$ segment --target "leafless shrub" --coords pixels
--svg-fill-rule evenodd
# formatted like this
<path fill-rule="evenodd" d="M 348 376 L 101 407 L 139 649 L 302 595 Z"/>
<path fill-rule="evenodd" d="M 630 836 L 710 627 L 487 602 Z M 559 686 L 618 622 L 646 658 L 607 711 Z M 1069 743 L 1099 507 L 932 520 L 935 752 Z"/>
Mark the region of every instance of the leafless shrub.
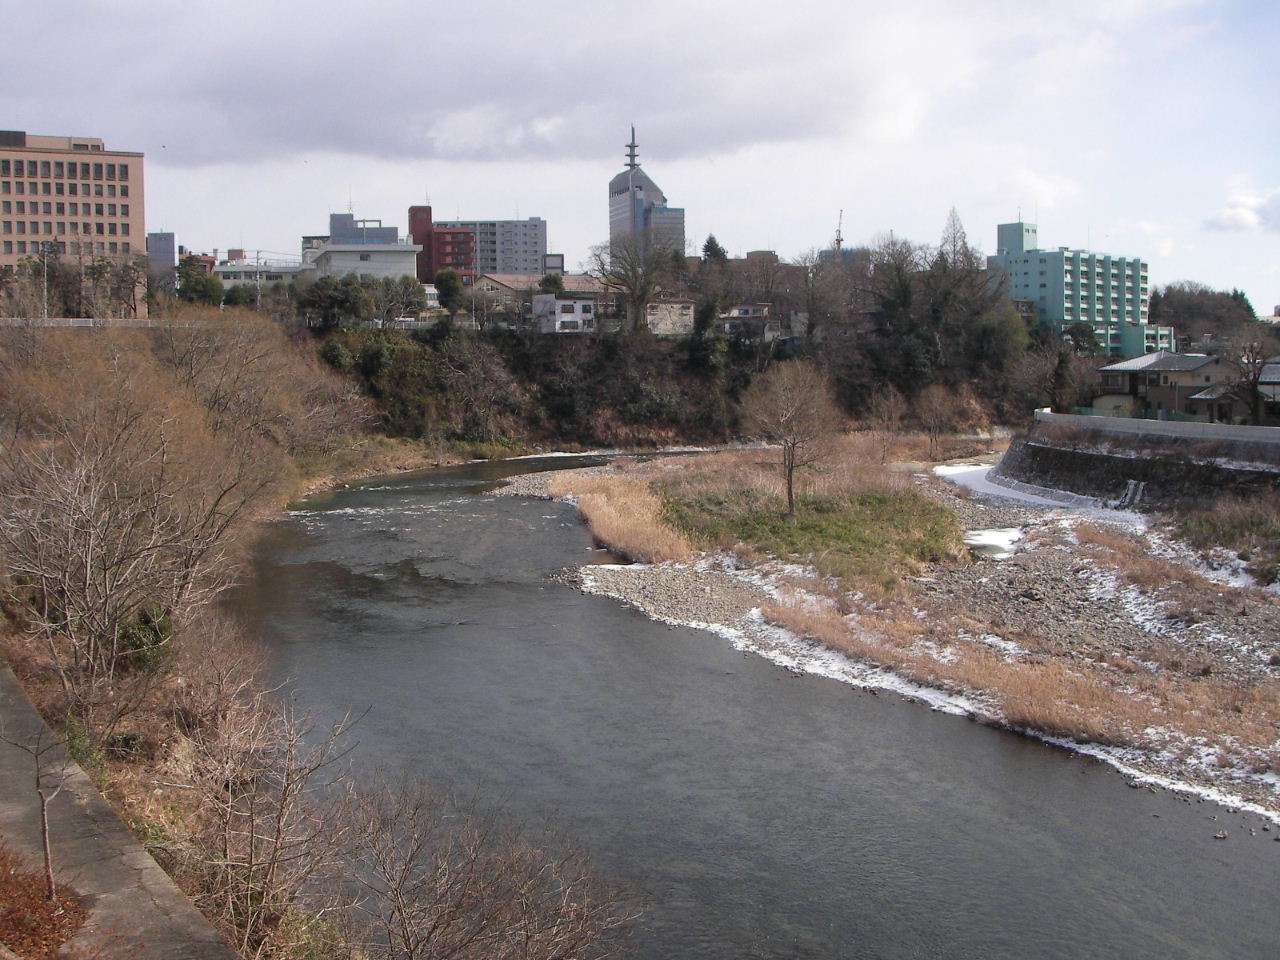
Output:
<path fill-rule="evenodd" d="M 367 955 L 392 960 L 424 960 L 449 957 L 458 960 L 552 960 L 556 958 L 604 958 L 614 954 L 614 939 L 625 930 L 631 918 L 621 907 L 618 893 L 595 879 L 582 854 L 557 837 L 530 838 L 471 807 L 462 806 L 420 784 L 405 784 L 397 790 L 382 789 L 354 800 L 356 830 L 354 875 L 368 895 L 361 902 Z"/>
<path fill-rule="evenodd" d="M 158 851 L 197 906 L 231 937 L 240 954 L 247 958 L 285 956 L 300 942 L 313 943 L 343 908 L 337 892 L 344 870 L 343 852 L 350 839 L 353 821 L 346 808 L 347 793 L 338 787 L 348 771 L 343 763 L 345 723 L 316 736 L 309 721 L 261 693 L 236 699 L 219 717 L 174 740 L 162 769 L 168 785 L 182 794 L 183 823 Z"/>
<path fill-rule="evenodd" d="M 126 343 L 63 341 L 59 372 L 40 367 L 10 374 L 4 385 L 6 400 L 20 394 L 23 400 L 0 410 L 22 420 L 23 428 L 10 442 L 0 472 L 0 559 L 15 584 L 29 628 L 47 645 L 71 707 L 76 713 L 116 695 L 110 685 L 123 673 L 163 654 L 172 638 L 171 626 L 226 587 L 233 573 L 237 534 L 279 492 L 282 464 L 258 450 L 241 450 L 236 440 L 209 432 L 203 413 L 166 384 L 146 358 Z"/>

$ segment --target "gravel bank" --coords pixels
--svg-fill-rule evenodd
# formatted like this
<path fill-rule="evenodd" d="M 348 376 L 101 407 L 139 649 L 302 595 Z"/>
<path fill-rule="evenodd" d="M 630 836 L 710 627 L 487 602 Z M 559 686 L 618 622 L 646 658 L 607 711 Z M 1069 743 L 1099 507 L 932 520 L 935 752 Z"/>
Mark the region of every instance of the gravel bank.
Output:
<path fill-rule="evenodd" d="M 1196 561 L 1160 530 L 1159 518 L 1079 512 L 967 492 L 923 473 L 916 478 L 922 493 L 952 509 L 966 529 L 1015 528 L 1022 535 L 1009 558 L 930 567 L 917 579 L 912 603 L 918 616 L 945 629 L 953 645 L 999 643 L 1027 661 L 1114 665 L 1118 671 L 1168 671 L 1189 683 L 1210 677 L 1247 688 L 1280 680 L 1280 603 L 1275 594 L 1199 579 L 1136 587 L 1126 584 L 1116 558 L 1076 540 L 1076 524 L 1091 524 L 1139 542 L 1141 555 L 1163 556 L 1184 566 Z M 614 597 L 664 621 L 708 626 L 767 656 L 758 609 L 772 596 L 768 570 L 739 571 L 725 558 L 707 558 L 695 564 L 596 566 L 564 572 L 560 578 L 588 592 Z M 1147 784 L 1192 789 L 1231 805 L 1247 804 L 1280 820 L 1280 779 L 1275 772 L 1216 760 L 1214 743 L 1193 750 L 1154 752 L 1051 740 L 1100 758 Z M 846 681 L 895 689 L 938 706 L 950 697 L 958 712 L 990 713 L 965 706 L 983 700 L 981 690 L 967 696 L 916 688 L 873 665 L 850 661 Z M 800 650 L 799 659 L 775 659 L 793 669 L 830 669 L 830 652 L 804 662 L 817 644 L 792 637 L 788 656 Z M 547 483 L 557 472 L 517 478 L 503 494 L 548 497 Z M 605 474 L 614 468 L 607 466 L 590 470 Z"/>

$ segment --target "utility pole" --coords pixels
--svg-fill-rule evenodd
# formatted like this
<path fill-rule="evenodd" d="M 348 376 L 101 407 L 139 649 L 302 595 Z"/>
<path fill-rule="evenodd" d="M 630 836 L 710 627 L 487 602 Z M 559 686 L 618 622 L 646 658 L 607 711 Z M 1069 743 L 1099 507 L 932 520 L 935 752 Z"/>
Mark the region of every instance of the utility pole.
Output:
<path fill-rule="evenodd" d="M 51 245 L 49 241 L 45 241 L 41 243 L 43 283 L 43 315 L 44 319 L 48 320 L 48 257 Z"/>

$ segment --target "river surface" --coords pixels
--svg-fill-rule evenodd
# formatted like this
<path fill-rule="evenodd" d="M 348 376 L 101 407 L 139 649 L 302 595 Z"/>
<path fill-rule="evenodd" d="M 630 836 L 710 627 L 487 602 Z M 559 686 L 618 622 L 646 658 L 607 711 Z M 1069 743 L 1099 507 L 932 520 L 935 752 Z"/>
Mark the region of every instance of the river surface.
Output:
<path fill-rule="evenodd" d="M 448 781 L 457 792 L 499 799 L 507 816 L 540 824 L 549 820 L 586 846 L 602 874 L 625 885 L 642 910 L 630 955 L 646 958 L 1271 958 L 1280 956 L 1280 846 L 1258 821 L 1213 805 L 1128 787 L 1121 775 L 1093 761 L 886 695 L 875 696 L 824 678 L 793 675 L 706 632 L 669 627 L 604 598 L 586 596 L 548 578 L 554 571 L 600 558 L 571 505 L 488 495 L 502 475 L 587 462 L 559 459 L 472 465 L 381 479 L 308 500 L 271 529 L 258 560 L 256 581 L 241 596 L 247 616 L 273 650 L 273 668 L 300 705 L 324 723 L 360 713 L 355 754 L 363 770 L 397 778 L 404 772 Z"/>

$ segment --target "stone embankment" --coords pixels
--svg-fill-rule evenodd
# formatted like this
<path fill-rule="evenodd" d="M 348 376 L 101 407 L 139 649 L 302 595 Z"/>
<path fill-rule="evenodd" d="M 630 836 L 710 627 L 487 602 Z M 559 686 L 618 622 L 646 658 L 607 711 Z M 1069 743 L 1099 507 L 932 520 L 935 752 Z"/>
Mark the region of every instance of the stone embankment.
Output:
<path fill-rule="evenodd" d="M 1013 443 L 994 472 L 996 476 L 1111 501 L 1128 498 L 1143 505 L 1166 506 L 1194 500 L 1207 492 L 1217 495 L 1228 491 L 1244 494 L 1276 488 L 1280 481 L 1280 428 L 1061 415 L 1039 412 L 1028 436 Z"/>

